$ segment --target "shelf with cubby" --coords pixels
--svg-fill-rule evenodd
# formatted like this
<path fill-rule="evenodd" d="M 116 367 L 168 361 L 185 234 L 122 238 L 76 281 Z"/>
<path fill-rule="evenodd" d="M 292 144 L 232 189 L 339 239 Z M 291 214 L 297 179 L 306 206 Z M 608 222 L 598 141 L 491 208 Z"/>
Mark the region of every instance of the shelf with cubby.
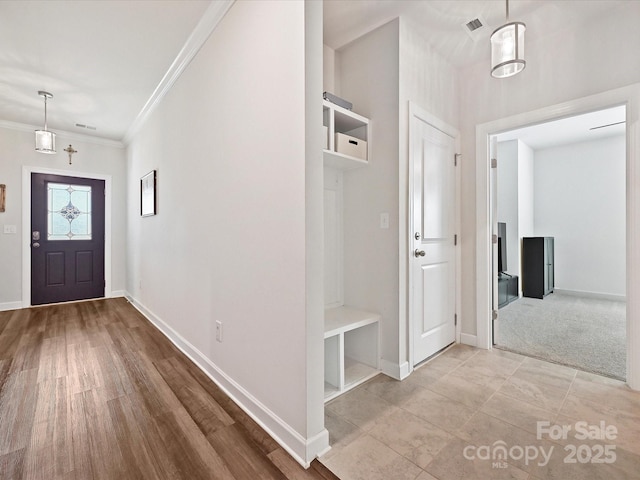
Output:
<path fill-rule="evenodd" d="M 341 306 L 325 309 L 325 401 L 328 401 L 366 381 L 379 373 L 379 325 L 380 315 L 378 314 L 346 306 Z"/>
<path fill-rule="evenodd" d="M 323 104 L 323 125 L 326 129 L 325 147 L 323 151 L 324 165 L 341 170 L 349 170 L 368 165 L 369 161 L 369 143 L 370 131 L 369 119 L 324 99 Z M 346 143 L 344 147 L 338 145 L 335 134 L 342 134 L 349 137 L 343 137 L 340 141 Z M 350 150 L 353 154 L 345 153 Z M 344 148 L 346 151 L 337 151 Z"/>

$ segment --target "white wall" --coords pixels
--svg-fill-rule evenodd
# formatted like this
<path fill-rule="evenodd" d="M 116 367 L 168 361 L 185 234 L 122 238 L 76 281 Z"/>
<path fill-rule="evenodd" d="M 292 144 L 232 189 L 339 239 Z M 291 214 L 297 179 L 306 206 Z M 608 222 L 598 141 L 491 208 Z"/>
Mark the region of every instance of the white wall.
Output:
<path fill-rule="evenodd" d="M 485 314 L 476 310 L 476 233 L 485 234 L 483 225 L 476 225 L 477 209 L 485 206 L 476 204 L 476 183 L 482 179 L 476 179 L 476 125 L 618 88 L 640 81 L 640 57 L 630 45 L 640 45 L 640 29 L 636 29 L 636 20 L 640 15 L 640 2 L 630 2 L 618 8 L 613 8 L 606 14 L 595 19 L 590 23 L 527 43 L 527 67 L 522 73 L 508 79 L 495 79 L 490 76 L 488 60 L 461 70 L 460 104 L 463 158 L 469 160 L 462 163 L 463 306 L 462 331 L 475 336 L 478 316 Z"/>
<path fill-rule="evenodd" d="M 339 73 L 340 64 L 339 53 L 327 45 L 323 45 L 323 92 L 330 92 L 340 97 L 340 71 Z"/>
<path fill-rule="evenodd" d="M 316 325 L 307 325 L 307 236 L 322 230 L 320 212 L 315 220 L 306 218 L 307 194 L 315 212 L 322 209 L 322 191 L 306 173 L 306 135 L 317 154 L 315 162 L 320 166 L 317 185 L 321 185 L 320 138 L 322 116 L 320 62 L 314 71 L 317 124 L 306 127 L 305 49 L 312 48 L 321 62 L 320 29 L 307 25 L 307 36 L 315 32 L 320 39 L 315 47 L 305 36 L 306 6 L 304 2 L 236 2 L 128 148 L 129 200 L 128 216 L 129 238 L 127 290 L 137 303 L 302 462 L 308 461 L 308 444 L 319 439 L 325 449 L 329 441 L 323 428 L 322 295 L 321 277 L 318 294 L 309 299 L 317 308 Z M 153 168 L 158 170 L 158 216 L 141 218 L 138 211 L 138 179 Z M 223 322 L 223 343 L 215 341 L 215 321 Z M 309 359 L 306 352 L 313 352 L 319 358 Z M 314 20 L 321 23 L 321 15 L 316 11 Z M 313 248 L 322 248 L 320 239 Z"/>
<path fill-rule="evenodd" d="M 342 97 L 353 103 L 353 111 L 370 119 L 369 148 L 369 166 L 347 172 L 343 176 L 344 232 L 344 304 L 380 313 L 382 317 L 380 327 L 382 358 L 397 364 L 399 339 L 398 334 L 398 240 L 397 236 L 398 186 L 398 87 L 399 22 L 395 20 L 358 39 L 340 50 L 338 54 L 341 92 Z M 382 211 L 390 213 L 390 229 L 379 229 L 379 215 Z"/>
<path fill-rule="evenodd" d="M 409 173 L 409 104 L 412 103 L 455 129 L 459 129 L 459 72 L 451 64 L 430 45 L 424 36 L 424 26 L 416 23 L 413 18 L 404 17 L 400 19 L 399 92 L 399 155 L 398 170 L 399 180 L 398 201 L 399 273 L 398 277 L 400 290 L 404 294 L 399 300 L 398 312 L 399 318 L 399 360 L 401 367 L 411 361 L 408 349 L 409 326 L 408 321 L 408 268 L 411 257 L 408 247 L 410 242 L 408 211 Z M 405 371 L 401 368 L 401 375 Z"/>
<path fill-rule="evenodd" d="M 624 296 L 626 275 L 625 226 L 625 136 L 620 136 L 600 140 L 573 144 L 536 151 L 534 164 L 535 180 L 535 236 L 554 236 L 555 262 L 555 288 L 564 290 Z"/>
<path fill-rule="evenodd" d="M 63 174 L 67 172 L 74 175 L 85 173 L 111 175 L 113 191 L 112 246 L 111 258 L 112 280 L 112 292 L 116 295 L 123 295 L 125 287 L 125 239 L 126 223 L 124 214 L 126 185 L 125 176 L 125 152 L 123 147 L 116 142 L 100 140 L 81 135 L 69 136 L 59 132 L 56 139 L 58 154 L 48 155 L 35 152 L 33 131 L 38 128 L 6 123 L 0 126 L 0 183 L 6 184 L 6 211 L 0 214 L 0 310 L 19 308 L 27 306 L 22 304 L 22 250 L 23 242 L 30 239 L 23 239 L 22 206 L 22 166 L 60 170 Z M 70 142 L 78 152 L 73 157 L 73 164 L 69 165 L 68 156 L 63 150 Z M 16 225 L 17 234 L 4 234 L 3 225 Z"/>
<path fill-rule="evenodd" d="M 421 26 L 415 25 L 411 19 L 400 18 L 386 24 L 340 49 L 335 55 L 340 96 L 352 102 L 354 111 L 370 118 L 370 166 L 344 174 L 344 299 L 346 304 L 379 312 L 382 316 L 381 327 L 382 368 L 385 373 L 397 378 L 404 376 L 409 372 L 406 286 L 407 282 L 408 242 L 407 228 L 409 102 L 413 102 L 445 122 L 454 126 L 458 124 L 457 71 L 442 57 L 433 50 L 421 34 Z M 390 213 L 390 229 L 379 229 L 379 213 Z"/>
<path fill-rule="evenodd" d="M 534 151 L 520 139 L 498 143 L 497 196 L 497 212 L 498 222 L 504 222 L 507 226 L 507 273 L 522 277 L 521 266 L 521 241 L 522 237 L 534 235 L 534 186 L 533 165 Z M 521 279 L 518 283 L 520 292 L 522 287 Z"/>
<path fill-rule="evenodd" d="M 518 180 L 519 169 L 518 140 L 498 142 L 497 195 L 497 221 L 505 223 L 507 228 L 507 259 L 507 273 L 521 277 L 519 254 L 520 235 L 519 230 L 519 213 Z"/>
<path fill-rule="evenodd" d="M 324 425 L 324 330 L 323 221 L 324 207 L 323 196 L 323 156 L 322 152 L 325 142 L 322 126 L 323 56 L 323 7 L 322 2 L 306 1 L 304 5 L 305 35 L 305 233 L 306 345 L 306 418 L 305 443 L 306 457 L 301 460 L 306 464 L 329 448 L 329 435 Z"/>
<path fill-rule="evenodd" d="M 526 144 L 518 139 L 518 230 L 519 238 L 531 236 L 535 236 L 534 227 L 534 202 L 536 195 L 534 181 L 534 164 L 535 152 Z M 519 252 L 521 249 L 521 242 L 518 241 Z M 521 289 L 523 283 L 519 283 Z"/>
<path fill-rule="evenodd" d="M 498 143 L 498 186 L 497 191 L 498 221 L 507 223 L 507 272 L 521 276 L 521 238 L 529 236 L 555 236 L 555 287 L 560 290 L 591 294 L 600 294 L 624 298 L 625 290 L 625 136 L 594 141 L 577 143 L 534 151 L 519 139 Z"/>

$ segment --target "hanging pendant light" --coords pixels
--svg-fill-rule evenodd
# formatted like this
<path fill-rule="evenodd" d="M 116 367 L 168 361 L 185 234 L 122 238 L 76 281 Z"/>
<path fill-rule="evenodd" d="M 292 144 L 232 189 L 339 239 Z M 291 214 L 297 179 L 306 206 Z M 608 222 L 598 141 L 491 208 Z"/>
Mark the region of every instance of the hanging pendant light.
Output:
<path fill-rule="evenodd" d="M 526 28 L 525 24 L 521 22 L 511 22 L 505 24 L 493 32 L 490 39 L 491 43 L 492 66 L 491 75 L 496 78 L 505 78 L 517 74 L 525 68 L 526 62 L 524 59 L 524 36 Z M 509 5 L 508 0 L 506 0 L 506 17 L 508 22 L 509 18 Z"/>
<path fill-rule="evenodd" d="M 38 91 L 39 95 L 44 97 L 44 130 L 35 130 L 35 150 L 41 153 L 53 154 L 56 153 L 55 146 L 55 138 L 56 134 L 47 130 L 47 98 L 54 98 L 51 93 L 44 91 Z"/>

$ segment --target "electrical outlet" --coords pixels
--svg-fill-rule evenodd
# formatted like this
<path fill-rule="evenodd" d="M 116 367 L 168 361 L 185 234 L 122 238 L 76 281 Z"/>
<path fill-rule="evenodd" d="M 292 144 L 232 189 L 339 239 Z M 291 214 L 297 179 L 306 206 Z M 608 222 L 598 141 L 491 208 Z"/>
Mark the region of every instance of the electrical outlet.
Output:
<path fill-rule="evenodd" d="M 218 342 L 222 342 L 223 338 L 223 333 L 222 328 L 223 326 L 221 321 L 216 321 L 216 339 Z"/>
<path fill-rule="evenodd" d="M 389 227 L 389 213 L 381 213 L 380 216 L 380 228 L 383 229 L 388 229 Z"/>

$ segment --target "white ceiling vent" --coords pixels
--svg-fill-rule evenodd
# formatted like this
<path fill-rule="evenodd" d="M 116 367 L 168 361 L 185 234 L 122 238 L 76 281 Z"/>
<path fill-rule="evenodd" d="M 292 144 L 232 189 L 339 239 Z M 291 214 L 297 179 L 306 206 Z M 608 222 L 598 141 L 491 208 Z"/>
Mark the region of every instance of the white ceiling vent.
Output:
<path fill-rule="evenodd" d="M 82 128 L 92 130 L 97 130 L 97 127 L 94 126 L 77 123 L 74 125 L 79 128 Z"/>
<path fill-rule="evenodd" d="M 480 16 L 462 24 L 462 28 L 469 36 L 476 43 L 483 35 L 486 30 L 486 21 Z"/>
<path fill-rule="evenodd" d="M 471 32 L 483 26 L 482 22 L 478 19 L 477 18 L 467 23 L 466 26 Z"/>

